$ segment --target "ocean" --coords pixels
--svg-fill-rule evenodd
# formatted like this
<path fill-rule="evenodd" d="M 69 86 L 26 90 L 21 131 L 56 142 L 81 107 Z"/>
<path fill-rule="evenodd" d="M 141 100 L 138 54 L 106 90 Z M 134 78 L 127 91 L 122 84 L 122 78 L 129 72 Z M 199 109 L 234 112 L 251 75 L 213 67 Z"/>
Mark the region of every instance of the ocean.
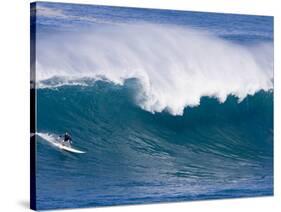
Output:
<path fill-rule="evenodd" d="M 40 137 L 36 135 L 36 208 L 40 210 L 51 209 L 89 207 L 230 198 L 262 196 L 273 196 L 273 17 L 147 9 L 39 2 L 31 7 L 32 27 L 36 28 L 36 133 L 57 136 L 69 131 L 73 140 L 73 146 L 86 153 L 76 154 L 61 150 Z"/>

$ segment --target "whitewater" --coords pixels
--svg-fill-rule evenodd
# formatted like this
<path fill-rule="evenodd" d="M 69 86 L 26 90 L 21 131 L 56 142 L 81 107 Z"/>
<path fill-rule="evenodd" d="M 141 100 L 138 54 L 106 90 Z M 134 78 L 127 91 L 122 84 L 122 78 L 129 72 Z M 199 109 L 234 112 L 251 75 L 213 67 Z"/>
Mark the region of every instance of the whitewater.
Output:
<path fill-rule="evenodd" d="M 274 56 L 273 17 L 258 16 L 128 8 L 39 2 L 31 11 L 32 28 L 36 28 L 32 38 L 36 48 L 35 72 L 36 126 L 35 136 L 36 152 L 36 203 L 39 210 L 49 209 L 105 206 L 229 198 L 261 196 L 273 196 L 273 172 L 274 132 L 273 128 L 274 78 L 273 62 Z M 66 132 L 72 136 L 73 147 L 86 153 L 76 154 L 58 149 L 53 139 Z"/>
<path fill-rule="evenodd" d="M 88 31 L 84 29 L 73 33 L 56 33 L 46 36 L 38 36 L 36 67 L 38 87 L 45 87 L 52 77 L 62 85 L 69 83 L 83 84 L 83 79 L 87 78 L 108 80 L 116 84 L 122 85 L 129 79 L 137 79 L 139 83 L 135 99 L 136 103 L 143 109 L 153 113 L 167 111 L 173 115 L 182 115 L 185 107 L 199 106 L 201 97 L 206 96 L 217 98 L 222 104 L 229 95 L 234 95 L 241 101 L 248 95 L 252 95 L 261 90 L 268 91 L 273 89 L 273 47 L 271 42 L 265 42 L 243 46 L 237 43 L 225 40 L 206 31 L 191 28 L 168 25 L 138 23 L 133 25 L 129 24 L 118 26 L 113 25 L 107 26 L 102 26 L 97 29 Z M 50 86 L 59 86 L 56 82 Z"/>

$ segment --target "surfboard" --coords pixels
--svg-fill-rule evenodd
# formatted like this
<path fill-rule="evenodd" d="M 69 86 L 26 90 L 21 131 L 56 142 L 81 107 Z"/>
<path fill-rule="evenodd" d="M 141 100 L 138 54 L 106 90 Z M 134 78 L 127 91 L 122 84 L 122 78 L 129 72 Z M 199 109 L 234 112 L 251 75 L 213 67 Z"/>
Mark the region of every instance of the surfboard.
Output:
<path fill-rule="evenodd" d="M 81 151 L 70 146 L 67 146 L 63 144 L 60 144 L 59 147 L 60 149 L 74 153 L 86 153 L 82 151 Z"/>
<path fill-rule="evenodd" d="M 67 151 L 73 153 L 77 153 L 81 154 L 82 153 L 86 153 L 83 151 L 81 151 L 77 149 L 70 146 L 70 144 L 67 145 L 62 143 L 59 137 L 55 136 L 51 134 L 41 133 L 35 133 L 39 136 L 54 146 L 62 150 Z"/>

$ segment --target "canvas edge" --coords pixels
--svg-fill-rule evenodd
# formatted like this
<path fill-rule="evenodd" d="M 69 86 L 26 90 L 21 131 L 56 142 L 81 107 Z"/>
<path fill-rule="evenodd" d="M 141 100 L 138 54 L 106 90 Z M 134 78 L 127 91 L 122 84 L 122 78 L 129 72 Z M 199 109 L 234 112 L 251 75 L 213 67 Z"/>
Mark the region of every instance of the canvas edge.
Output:
<path fill-rule="evenodd" d="M 36 40 L 36 2 L 31 2 L 30 5 L 30 209 L 35 210 L 37 209 L 36 198 L 36 140 L 35 136 L 36 130 L 36 90 L 35 86 L 36 84 L 35 82 L 36 78 L 35 73 L 36 75 Z"/>

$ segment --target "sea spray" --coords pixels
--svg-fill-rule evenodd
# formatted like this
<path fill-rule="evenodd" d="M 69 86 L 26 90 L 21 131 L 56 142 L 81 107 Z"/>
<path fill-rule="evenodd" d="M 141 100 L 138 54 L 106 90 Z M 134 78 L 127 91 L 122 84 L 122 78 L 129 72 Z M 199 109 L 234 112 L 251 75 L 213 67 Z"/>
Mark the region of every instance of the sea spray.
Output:
<path fill-rule="evenodd" d="M 200 98 L 204 96 L 211 96 L 217 98 L 220 102 L 224 102 L 228 95 L 235 95 L 242 101 L 247 95 L 251 95 L 261 90 L 267 91 L 273 88 L 273 48 L 272 43 L 261 43 L 245 46 L 225 40 L 205 31 L 190 28 L 167 25 L 143 24 L 117 26 L 113 25 L 101 27 L 95 30 L 75 32 L 70 35 L 63 33 L 57 33 L 46 36 L 38 36 L 37 67 L 37 81 L 42 84 L 43 80 L 60 77 L 66 82 L 78 80 L 82 78 L 97 78 L 102 77 L 117 84 L 124 84 L 125 80 L 133 78 L 140 80 L 141 90 L 136 95 L 137 103 L 142 109 L 152 112 L 159 112 L 166 110 L 175 115 L 182 115 L 185 106 L 195 106 L 200 104 Z"/>

